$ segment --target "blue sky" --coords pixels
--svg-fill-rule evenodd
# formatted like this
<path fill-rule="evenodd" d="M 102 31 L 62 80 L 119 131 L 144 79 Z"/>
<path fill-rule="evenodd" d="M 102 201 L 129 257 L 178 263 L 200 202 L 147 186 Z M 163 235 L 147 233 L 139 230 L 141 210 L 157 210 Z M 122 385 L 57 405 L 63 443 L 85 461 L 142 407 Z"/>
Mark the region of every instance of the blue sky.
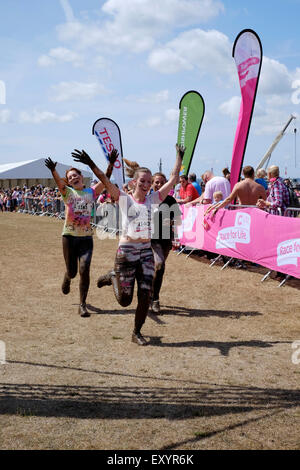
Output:
<path fill-rule="evenodd" d="M 124 157 L 134 160 L 156 172 L 161 157 L 164 172 L 169 175 L 174 161 L 178 122 L 178 107 L 181 97 L 189 90 L 197 90 L 204 98 L 206 111 L 190 170 L 200 176 L 205 170 L 213 168 L 215 174 L 220 174 L 223 167 L 230 165 L 240 100 L 240 92 L 235 64 L 231 55 L 234 41 L 239 32 L 247 27 L 255 30 L 262 42 L 264 56 L 253 118 L 244 163 L 256 166 L 292 114 L 299 117 L 292 122 L 273 153 L 271 163 L 279 165 L 283 176 L 300 177 L 300 159 L 297 128 L 300 116 L 300 35 L 299 30 L 300 0 L 109 0 L 105 1 L 95 0 L 5 0 L 0 3 L 0 83 L 5 85 L 5 97 L 0 95 L 0 164 L 51 156 L 62 163 L 72 163 L 71 152 L 74 148 L 85 149 L 103 169 L 106 165 L 102 151 L 91 131 L 93 123 L 100 117 L 109 117 L 117 122 L 121 130 Z"/>

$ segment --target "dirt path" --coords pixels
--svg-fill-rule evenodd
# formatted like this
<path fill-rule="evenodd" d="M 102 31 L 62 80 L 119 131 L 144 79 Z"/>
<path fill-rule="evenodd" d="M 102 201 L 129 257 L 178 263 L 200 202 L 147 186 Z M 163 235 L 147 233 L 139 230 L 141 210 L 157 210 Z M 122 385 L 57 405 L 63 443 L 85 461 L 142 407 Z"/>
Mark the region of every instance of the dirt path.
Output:
<path fill-rule="evenodd" d="M 112 267 L 117 241 L 95 239 L 88 301 L 91 318 L 81 318 L 78 314 L 78 278 L 73 282 L 70 295 L 64 296 L 60 290 L 64 266 L 61 247 L 62 221 L 43 217 L 5 213 L 0 215 L 1 256 L 0 261 L 1 322 L 0 339 L 6 345 L 6 364 L 0 364 L 0 449 L 9 449 L 295 449 L 300 447 L 299 429 L 300 425 L 299 389 L 300 365 L 292 363 L 292 343 L 300 338 L 300 296 L 298 280 L 278 289 L 278 282 L 272 278 L 261 284 L 261 273 L 229 268 L 221 272 L 220 265 L 209 268 L 208 262 L 170 253 L 161 298 L 164 315 L 157 318 L 148 317 L 142 333 L 151 341 L 148 347 L 139 347 L 130 341 L 136 302 L 124 310 L 116 303 L 110 287 L 96 289 L 97 276 Z"/>

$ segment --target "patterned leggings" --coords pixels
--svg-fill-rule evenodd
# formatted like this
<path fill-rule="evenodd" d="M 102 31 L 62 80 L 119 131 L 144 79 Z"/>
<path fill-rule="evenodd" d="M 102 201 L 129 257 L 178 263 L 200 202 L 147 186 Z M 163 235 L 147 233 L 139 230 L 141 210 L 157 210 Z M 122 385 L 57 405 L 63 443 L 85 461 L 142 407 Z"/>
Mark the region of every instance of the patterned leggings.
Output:
<path fill-rule="evenodd" d="M 120 305 L 125 307 L 131 304 L 134 291 L 135 278 L 137 281 L 138 290 L 137 293 L 138 303 L 135 315 L 135 325 L 134 332 L 138 334 L 145 321 L 148 311 L 151 299 L 153 278 L 154 274 L 154 261 L 153 254 L 150 243 L 138 243 L 134 244 L 124 244 L 120 245 L 117 251 L 115 261 L 115 276 L 112 276 L 112 282 L 116 298 Z"/>

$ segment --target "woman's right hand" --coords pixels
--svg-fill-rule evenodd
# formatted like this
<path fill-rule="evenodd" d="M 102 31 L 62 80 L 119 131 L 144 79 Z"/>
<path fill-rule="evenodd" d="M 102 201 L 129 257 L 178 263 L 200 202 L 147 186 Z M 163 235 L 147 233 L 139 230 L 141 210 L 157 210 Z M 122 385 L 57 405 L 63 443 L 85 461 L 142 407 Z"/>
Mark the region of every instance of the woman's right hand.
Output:
<path fill-rule="evenodd" d="M 76 149 L 73 150 L 75 151 L 71 153 L 74 159 L 74 161 L 79 162 L 85 165 L 89 166 L 94 165 L 94 163 L 87 153 L 84 150 L 80 151 Z"/>
<path fill-rule="evenodd" d="M 53 162 L 53 161 L 50 157 L 46 159 L 45 160 L 45 165 L 50 171 L 54 171 L 57 164 L 57 162 Z"/>

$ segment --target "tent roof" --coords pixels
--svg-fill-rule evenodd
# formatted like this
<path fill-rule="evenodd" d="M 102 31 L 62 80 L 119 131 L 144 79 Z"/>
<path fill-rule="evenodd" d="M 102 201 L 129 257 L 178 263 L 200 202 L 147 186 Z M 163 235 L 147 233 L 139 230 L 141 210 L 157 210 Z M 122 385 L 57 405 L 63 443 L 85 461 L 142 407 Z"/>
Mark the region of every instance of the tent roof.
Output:
<path fill-rule="evenodd" d="M 7 171 L 18 167 L 32 162 L 35 160 L 27 160 L 29 161 L 24 161 L 12 163 L 1 164 L 0 167 L 0 174 Z"/>
<path fill-rule="evenodd" d="M 13 163 L 4 164 L 0 165 L 0 179 L 43 179 L 52 177 L 51 173 L 45 165 L 45 158 L 40 158 L 42 159 L 31 160 Z M 56 169 L 61 177 L 65 176 L 65 171 L 74 165 L 72 164 L 66 165 L 61 163 L 57 163 Z M 84 177 L 91 177 L 92 173 L 82 169 L 82 167 L 78 167 L 81 171 Z M 73 166 L 77 167 L 77 164 Z"/>

